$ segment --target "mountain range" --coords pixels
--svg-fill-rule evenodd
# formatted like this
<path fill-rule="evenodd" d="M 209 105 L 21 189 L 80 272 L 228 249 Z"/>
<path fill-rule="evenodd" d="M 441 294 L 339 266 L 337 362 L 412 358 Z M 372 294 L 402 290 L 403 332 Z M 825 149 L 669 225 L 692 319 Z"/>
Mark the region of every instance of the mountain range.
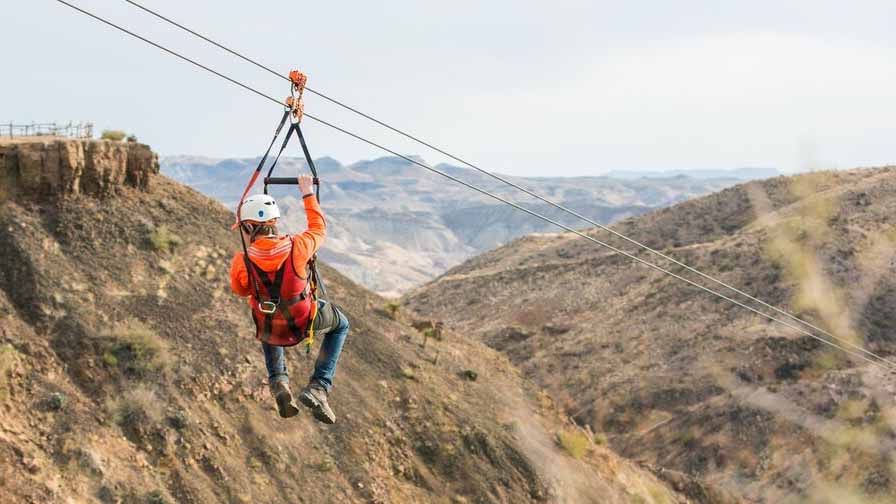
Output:
<path fill-rule="evenodd" d="M 385 157 L 344 165 L 331 158 L 321 158 L 315 162 L 322 180 L 321 199 L 332 229 L 321 257 L 352 279 L 383 295 L 395 296 L 419 285 L 476 254 L 495 248 L 525 234 L 552 230 L 551 225 L 449 181 L 397 157 Z M 608 223 L 670 205 L 738 183 L 746 177 L 768 175 L 767 171 L 740 170 L 695 177 L 680 174 L 663 177 L 641 177 L 633 179 L 606 177 L 571 177 L 507 178 L 601 223 Z M 234 208 L 246 182 L 257 165 L 259 159 L 217 159 L 183 156 L 162 158 L 162 173 Z M 580 227 L 582 223 L 559 210 L 520 193 L 500 182 L 475 170 L 442 164 L 438 169 L 526 206 L 566 225 Z M 273 187 L 272 192 L 284 210 L 286 230 L 297 231 L 305 225 L 303 208 L 294 188 Z M 288 176 L 306 172 L 305 160 L 298 158 L 282 158 L 277 169 L 277 175 Z"/>

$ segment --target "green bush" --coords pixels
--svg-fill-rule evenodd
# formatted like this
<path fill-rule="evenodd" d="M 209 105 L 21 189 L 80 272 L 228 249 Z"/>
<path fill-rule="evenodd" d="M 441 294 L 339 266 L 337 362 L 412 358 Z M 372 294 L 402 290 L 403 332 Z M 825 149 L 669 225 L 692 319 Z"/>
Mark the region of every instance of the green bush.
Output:
<path fill-rule="evenodd" d="M 150 492 L 146 495 L 146 504 L 167 504 L 168 500 L 165 498 L 163 493 L 159 490 L 155 490 Z"/>
<path fill-rule="evenodd" d="M 116 368 L 125 374 L 134 377 L 145 377 L 162 372 L 170 365 L 170 357 L 167 344 L 150 328 L 138 320 L 129 320 L 115 326 L 102 334 L 105 342 L 102 360 L 108 367 Z"/>
<path fill-rule="evenodd" d="M 172 251 L 182 244 L 182 239 L 176 234 L 169 230 L 167 226 L 163 225 L 152 230 L 149 235 L 149 241 L 153 249 L 157 251 L 168 252 Z"/>
<path fill-rule="evenodd" d="M 52 394 L 51 394 L 47 400 L 47 404 L 50 409 L 54 411 L 59 411 L 63 409 L 67 403 L 67 396 L 62 393 L 57 392 Z"/>
<path fill-rule="evenodd" d="M 385 306 L 385 310 L 389 317 L 396 321 L 398 315 L 401 305 L 397 302 L 388 302 Z"/>
<path fill-rule="evenodd" d="M 574 431 L 563 431 L 557 434 L 557 442 L 559 446 L 571 456 L 576 459 L 580 459 L 584 457 L 591 445 L 589 438 L 582 432 L 576 430 Z"/>
<path fill-rule="evenodd" d="M 106 140 L 117 141 L 121 141 L 125 139 L 127 135 L 124 131 L 118 130 L 103 130 L 101 134 L 101 139 Z"/>
<path fill-rule="evenodd" d="M 179 431 L 185 429 L 188 425 L 189 419 L 186 411 L 182 410 L 178 410 L 170 415 L 169 415 L 167 419 L 170 426 L 175 429 Z"/>

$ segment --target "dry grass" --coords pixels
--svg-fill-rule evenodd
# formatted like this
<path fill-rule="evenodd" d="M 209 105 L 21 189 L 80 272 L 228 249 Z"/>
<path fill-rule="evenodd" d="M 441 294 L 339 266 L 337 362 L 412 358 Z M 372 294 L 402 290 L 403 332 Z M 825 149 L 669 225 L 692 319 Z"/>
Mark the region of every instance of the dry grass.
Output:
<path fill-rule="evenodd" d="M 178 235 L 173 232 L 166 226 L 162 225 L 152 230 L 149 235 L 148 239 L 150 244 L 154 250 L 164 252 L 172 252 L 184 242 L 182 240 Z"/>
<path fill-rule="evenodd" d="M 126 132 L 119 130 L 103 130 L 100 138 L 104 140 L 119 141 L 124 140 L 127 136 Z"/>
<path fill-rule="evenodd" d="M 107 402 L 107 408 L 113 416 L 115 422 L 123 427 L 134 427 L 150 425 L 156 425 L 162 421 L 164 411 L 162 402 L 154 390 L 145 385 L 141 384 L 126 391 L 119 396 Z"/>
<path fill-rule="evenodd" d="M 123 373 L 132 377 L 145 377 L 163 372 L 169 367 L 171 359 L 167 343 L 148 326 L 138 320 L 129 320 L 115 326 L 110 330 L 101 335 L 108 341 L 101 359 L 107 366 L 119 369 Z"/>
<path fill-rule="evenodd" d="M 592 446 L 591 440 L 583 433 L 577 430 L 570 430 L 566 431 L 562 431 L 557 434 L 557 445 L 572 457 L 580 460 L 585 456 Z"/>

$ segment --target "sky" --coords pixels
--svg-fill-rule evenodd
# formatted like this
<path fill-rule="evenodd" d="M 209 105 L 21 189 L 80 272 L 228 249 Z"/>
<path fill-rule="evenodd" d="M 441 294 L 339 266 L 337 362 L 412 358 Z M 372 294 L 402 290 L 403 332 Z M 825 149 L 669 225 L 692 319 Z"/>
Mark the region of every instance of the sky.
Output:
<path fill-rule="evenodd" d="M 305 2 L 270 0 L 265 2 L 142 0 L 144 4 L 285 73 L 297 67 L 309 74 L 309 86 L 423 138 L 489 170 L 516 175 L 595 175 L 612 170 L 718 169 L 749 166 L 774 167 L 786 172 L 811 168 L 845 168 L 896 163 L 896 29 L 896 2 L 807 0 L 699 1 L 475 1 Z M 281 110 L 275 105 L 50 0 L 3 1 L 4 78 L 0 80 L 0 122 L 92 121 L 99 127 L 131 131 L 163 156 L 256 157 L 264 150 Z M 121 0 L 69 0 L 277 97 L 288 95 L 287 83 L 167 25 Z M 309 95 L 305 110 L 400 151 L 436 163 L 449 160 Z M 314 156 L 330 156 L 346 163 L 383 156 L 383 152 L 309 121 L 304 127 Z"/>

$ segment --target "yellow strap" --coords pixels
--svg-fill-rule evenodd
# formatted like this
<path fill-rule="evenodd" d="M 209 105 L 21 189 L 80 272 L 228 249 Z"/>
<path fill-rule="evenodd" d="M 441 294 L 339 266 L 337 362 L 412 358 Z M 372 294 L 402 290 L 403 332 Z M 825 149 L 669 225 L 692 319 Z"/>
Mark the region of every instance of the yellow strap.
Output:
<path fill-rule="evenodd" d="M 311 278 L 310 283 L 310 289 L 313 312 L 310 321 L 309 319 L 308 334 L 305 344 L 306 346 L 306 354 L 309 354 L 314 343 L 314 323 L 318 314 L 318 308 L 316 296 L 316 284 Z"/>
<path fill-rule="evenodd" d="M 314 312 L 311 319 L 309 323 L 308 337 L 306 339 L 306 354 L 310 352 L 314 342 L 314 321 L 316 320 L 317 312 L 316 300 L 312 298 L 312 301 L 315 303 L 314 308 Z"/>

